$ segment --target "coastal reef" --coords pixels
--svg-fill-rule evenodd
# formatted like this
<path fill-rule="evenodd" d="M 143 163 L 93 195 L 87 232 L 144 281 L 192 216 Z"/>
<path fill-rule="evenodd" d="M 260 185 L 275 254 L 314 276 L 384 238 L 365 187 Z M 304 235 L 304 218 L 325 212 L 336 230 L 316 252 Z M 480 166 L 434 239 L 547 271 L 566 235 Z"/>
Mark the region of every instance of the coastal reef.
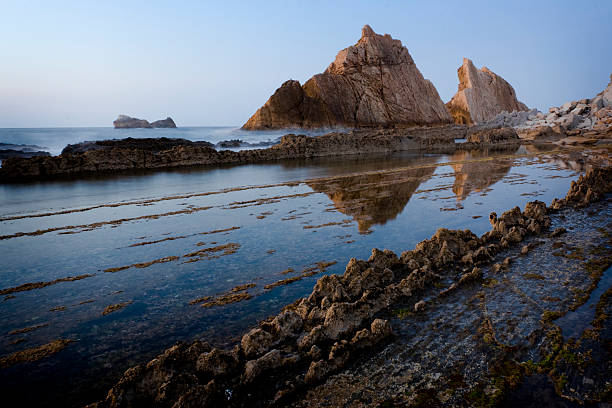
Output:
<path fill-rule="evenodd" d="M 365 25 L 358 43 L 340 51 L 334 60 L 323 73 L 315 75 L 302 86 L 295 80 L 286 81 L 270 98 L 242 127 L 248 130 L 290 128 L 346 127 L 400 125 L 425 125 L 451 123 L 451 118 L 433 84 L 422 75 L 408 51 L 399 40 L 394 39 L 389 35 L 377 35 L 370 26 Z"/>
<path fill-rule="evenodd" d="M 175 123 L 171 117 L 167 117 L 166 119 L 159 120 L 149 123 L 147 120 L 135 118 L 125 115 L 119 115 L 117 119 L 113 123 L 114 127 L 119 129 L 132 128 L 175 128 L 177 127 Z"/>
<path fill-rule="evenodd" d="M 502 112 L 525 111 L 529 110 L 526 105 L 518 101 L 514 88 L 500 76 L 485 67 L 478 70 L 470 60 L 464 57 L 462 66 L 457 71 L 459 80 L 458 91 L 446 105 L 452 116 L 455 123 L 460 124 L 471 125 L 486 122 Z"/>
<path fill-rule="evenodd" d="M 519 143 L 519 139 L 514 138 L 512 131 L 502 131 L 495 129 L 484 129 L 481 137 L 473 142 L 455 143 L 456 139 L 468 138 L 468 129 L 464 126 L 447 125 L 443 126 L 394 129 L 362 129 L 345 132 L 332 132 L 318 137 L 290 134 L 282 136 L 279 144 L 263 149 L 234 151 L 213 149 L 208 142 L 192 142 L 180 139 L 128 139 L 89 142 L 67 146 L 61 156 L 37 157 L 26 159 L 14 158 L 3 161 L 0 171 L 0 182 L 37 180 L 64 176 L 79 177 L 91 174 L 115 173 L 119 171 L 127 171 L 209 165 L 255 163 L 275 160 L 359 154 L 384 153 L 403 151 L 449 153 L 459 150 L 468 150 Z M 485 134 L 498 135 L 486 138 Z"/>
<path fill-rule="evenodd" d="M 515 261 L 508 254 L 535 252 L 544 238 L 559 240 L 568 231 L 560 227 L 552 230 L 552 217 L 560 211 L 591 205 L 612 192 L 612 168 L 592 168 L 573 183 L 566 197 L 548 207 L 541 201 L 528 202 L 523 211 L 517 207 L 501 214 L 491 213 L 489 217 L 492 229 L 479 237 L 468 230 L 439 229 L 435 234 L 399 256 L 390 251 L 374 249 L 368 261 L 350 259 L 343 275 L 327 275 L 318 280 L 311 294 L 285 307 L 281 313 L 264 321 L 243 335 L 239 343 L 231 350 L 213 348 L 204 342 L 178 343 L 150 362 L 129 369 L 101 402 L 90 405 L 94 407 L 125 407 L 280 406 L 317 399 L 317 395 L 307 394 L 308 400 L 302 400 L 305 391 L 320 389 L 322 398 L 333 404 L 334 394 L 343 393 L 342 373 L 360 358 L 385 350 L 385 344 L 418 338 L 418 333 L 395 332 L 390 320 L 415 317 L 416 326 L 430 308 L 441 307 L 444 316 L 453 316 L 454 324 L 466 323 L 450 332 L 477 344 L 476 349 L 466 349 L 465 370 L 473 376 L 470 367 L 484 370 L 474 383 L 460 372 L 441 376 L 431 371 L 420 381 L 411 383 L 422 386 L 413 392 L 401 392 L 396 400 L 378 401 L 377 406 L 418 405 L 428 401 L 437 406 L 486 406 L 498 404 L 511 388 L 518 386 L 526 375 L 549 375 L 555 382 L 555 389 L 562 394 L 571 392 L 573 401 L 603 401 L 605 390 L 605 373 L 590 370 L 586 393 L 581 394 L 577 385 L 567 386 L 568 382 L 582 377 L 573 372 L 575 363 L 583 367 L 586 356 L 572 354 L 578 343 L 563 343 L 557 327 L 549 323 L 562 314 L 536 308 L 541 314 L 540 329 L 531 332 L 528 341 L 543 356 L 520 364 L 512 356 L 526 351 L 518 346 L 522 336 L 506 338 L 494 328 L 507 324 L 511 331 L 524 330 L 520 317 L 503 319 L 487 309 L 486 296 L 495 296 L 496 290 L 477 292 L 468 301 L 463 314 L 453 315 L 452 308 L 463 308 L 461 304 L 443 301 L 478 284 L 486 290 L 509 278 L 505 273 Z M 393 372 L 368 378 L 370 383 L 389 374 L 398 375 L 403 385 L 424 375 L 416 365 L 396 369 L 393 358 L 387 363 Z M 593 258 L 587 262 L 587 270 L 597 279 L 610 262 L 600 256 L 609 247 L 601 246 L 588 252 Z M 437 344 L 421 346 L 419 356 L 441 361 L 428 351 Z M 513 292 L 524 300 L 534 310 L 527 296 L 514 286 Z M 325 386 L 335 382 L 340 387 L 327 396 Z M 469 361 L 470 356 L 485 355 L 486 361 Z M 438 290 L 438 301 L 423 295 Z M 527 272 L 520 279 L 543 279 Z M 354 401 L 356 406 L 367 406 L 372 400 Z M 469 310 L 477 311 L 477 320 L 471 321 Z M 440 378 L 448 383 L 433 387 Z M 456 389 L 462 401 L 453 400 Z M 485 278 L 484 269 L 495 275 Z M 436 333 L 446 326 L 437 326 Z M 314 405 L 325 405 L 323 400 Z"/>

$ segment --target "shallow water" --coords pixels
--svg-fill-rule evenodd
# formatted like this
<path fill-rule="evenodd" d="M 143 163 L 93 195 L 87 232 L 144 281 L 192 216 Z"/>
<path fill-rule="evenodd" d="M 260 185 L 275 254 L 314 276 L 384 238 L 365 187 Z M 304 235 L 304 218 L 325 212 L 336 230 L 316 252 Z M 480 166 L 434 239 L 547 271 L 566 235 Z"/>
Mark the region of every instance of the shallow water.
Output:
<path fill-rule="evenodd" d="M 236 341 L 240 333 L 259 320 L 277 313 L 283 306 L 309 293 L 322 273 L 342 273 L 350 257 L 367 258 L 372 248 L 387 248 L 399 253 L 433 234 L 438 227 L 469 229 L 480 235 L 489 229 L 488 214 L 492 211 L 500 212 L 536 199 L 549 203 L 555 197 L 563 196 L 584 166 L 582 157 L 561 152 L 540 152 L 529 146 L 497 153 L 459 152 L 453 155 L 423 155 L 405 154 L 292 161 L 266 164 L 170 171 L 70 181 L 0 185 L 0 253 L 3 260 L 0 283 L 6 297 L 0 304 L 0 356 L 60 339 L 76 340 L 63 351 L 34 363 L 19 364 L 0 371 L 1 390 L 13 396 L 35 387 L 42 392 L 31 396 L 39 404 L 41 394 L 50 405 L 58 397 L 76 404 L 101 398 L 109 385 L 129 366 L 147 360 L 179 340 L 188 341 L 198 338 L 223 346 Z M 84 275 L 80 280 L 64 281 L 27 291 L 5 290 L 22 285 Z M 202 307 L 224 295 L 238 293 L 249 299 L 220 306 Z M 105 307 L 130 301 L 122 309 L 103 315 Z M 25 333 L 13 334 L 9 332 L 44 325 Z M 189 303 L 206 296 L 212 297 L 197 304 Z"/>
<path fill-rule="evenodd" d="M 554 322 L 561 328 L 565 341 L 571 338 L 579 338 L 586 329 L 593 328 L 590 324 L 595 317 L 596 307 L 601 297 L 612 285 L 612 267 L 608 267 L 603 273 L 596 287 L 591 293 L 587 301 L 575 310 L 569 312 Z"/>

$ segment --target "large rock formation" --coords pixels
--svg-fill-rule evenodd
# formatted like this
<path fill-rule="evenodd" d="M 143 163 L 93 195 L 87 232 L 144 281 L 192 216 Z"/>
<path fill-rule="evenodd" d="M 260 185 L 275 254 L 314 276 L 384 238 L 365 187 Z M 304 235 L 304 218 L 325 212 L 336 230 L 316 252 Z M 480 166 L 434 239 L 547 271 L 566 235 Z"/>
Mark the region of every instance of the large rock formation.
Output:
<path fill-rule="evenodd" d="M 315 75 L 302 86 L 298 81 L 290 80 L 284 83 L 242 128 L 247 130 L 299 127 L 312 127 L 413 125 L 447 123 L 452 120 L 432 83 L 424 78 L 416 66 L 408 51 L 399 40 L 395 40 L 389 35 L 378 35 L 367 25 L 362 28 L 362 35 L 357 44 L 340 51 L 335 59 L 323 73 Z"/>
<path fill-rule="evenodd" d="M 489 120 L 501 112 L 524 111 L 528 110 L 526 105 L 517 100 L 515 91 L 509 83 L 499 76 L 485 67 L 478 70 L 470 60 L 464 57 L 462 66 L 458 68 L 458 76 L 459 80 L 458 91 L 446 105 L 456 124 L 475 124 Z"/>
<path fill-rule="evenodd" d="M 154 123 L 149 123 L 147 120 L 135 118 L 125 115 L 119 115 L 117 119 L 113 122 L 114 128 L 176 128 L 176 125 L 172 118 L 168 117 L 165 119 L 152 122 Z"/>

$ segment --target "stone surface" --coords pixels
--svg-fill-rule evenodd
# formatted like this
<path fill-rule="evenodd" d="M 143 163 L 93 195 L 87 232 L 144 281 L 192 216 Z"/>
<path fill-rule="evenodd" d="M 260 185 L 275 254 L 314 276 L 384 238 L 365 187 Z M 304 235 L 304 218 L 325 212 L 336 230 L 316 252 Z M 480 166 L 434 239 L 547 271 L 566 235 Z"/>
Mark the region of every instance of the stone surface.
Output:
<path fill-rule="evenodd" d="M 526 105 L 518 101 L 513 87 L 501 77 L 485 67 L 478 70 L 470 59 L 464 58 L 462 66 L 458 68 L 459 85 L 458 91 L 446 105 L 457 124 L 475 124 L 488 121 L 501 112 L 525 111 L 528 109 Z"/>
<path fill-rule="evenodd" d="M 451 118 L 432 83 L 424 78 L 418 69 L 408 51 L 399 40 L 395 40 L 389 35 L 378 35 L 367 25 L 362 28 L 362 36 L 356 44 L 340 51 L 335 59 L 323 73 L 315 75 L 301 87 L 299 81 L 289 80 L 283 84 L 242 128 L 247 130 L 300 127 L 341 127 L 411 125 L 451 123 Z"/>

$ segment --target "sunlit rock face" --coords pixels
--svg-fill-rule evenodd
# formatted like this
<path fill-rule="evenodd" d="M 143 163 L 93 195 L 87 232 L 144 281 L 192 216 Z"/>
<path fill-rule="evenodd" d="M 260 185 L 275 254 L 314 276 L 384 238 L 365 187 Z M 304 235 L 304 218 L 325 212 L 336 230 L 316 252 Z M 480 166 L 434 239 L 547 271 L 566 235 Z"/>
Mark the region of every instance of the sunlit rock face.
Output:
<path fill-rule="evenodd" d="M 524 111 L 528 110 L 527 106 L 518 100 L 513 87 L 500 76 L 485 67 L 478 70 L 470 59 L 464 58 L 462 66 L 457 69 L 459 81 L 458 91 L 446 105 L 456 123 L 470 125 L 488 121 L 502 112 Z"/>
<path fill-rule="evenodd" d="M 399 40 L 395 40 L 388 34 L 378 35 L 367 25 L 362 28 L 362 36 L 356 44 L 340 51 L 335 59 L 323 73 L 315 75 L 302 86 L 298 81 L 290 80 L 284 83 L 256 113 L 242 127 L 249 130 L 300 127 L 310 128 L 321 127 L 343 127 L 438 124 L 453 122 L 434 85 L 421 74 L 408 51 Z"/>

